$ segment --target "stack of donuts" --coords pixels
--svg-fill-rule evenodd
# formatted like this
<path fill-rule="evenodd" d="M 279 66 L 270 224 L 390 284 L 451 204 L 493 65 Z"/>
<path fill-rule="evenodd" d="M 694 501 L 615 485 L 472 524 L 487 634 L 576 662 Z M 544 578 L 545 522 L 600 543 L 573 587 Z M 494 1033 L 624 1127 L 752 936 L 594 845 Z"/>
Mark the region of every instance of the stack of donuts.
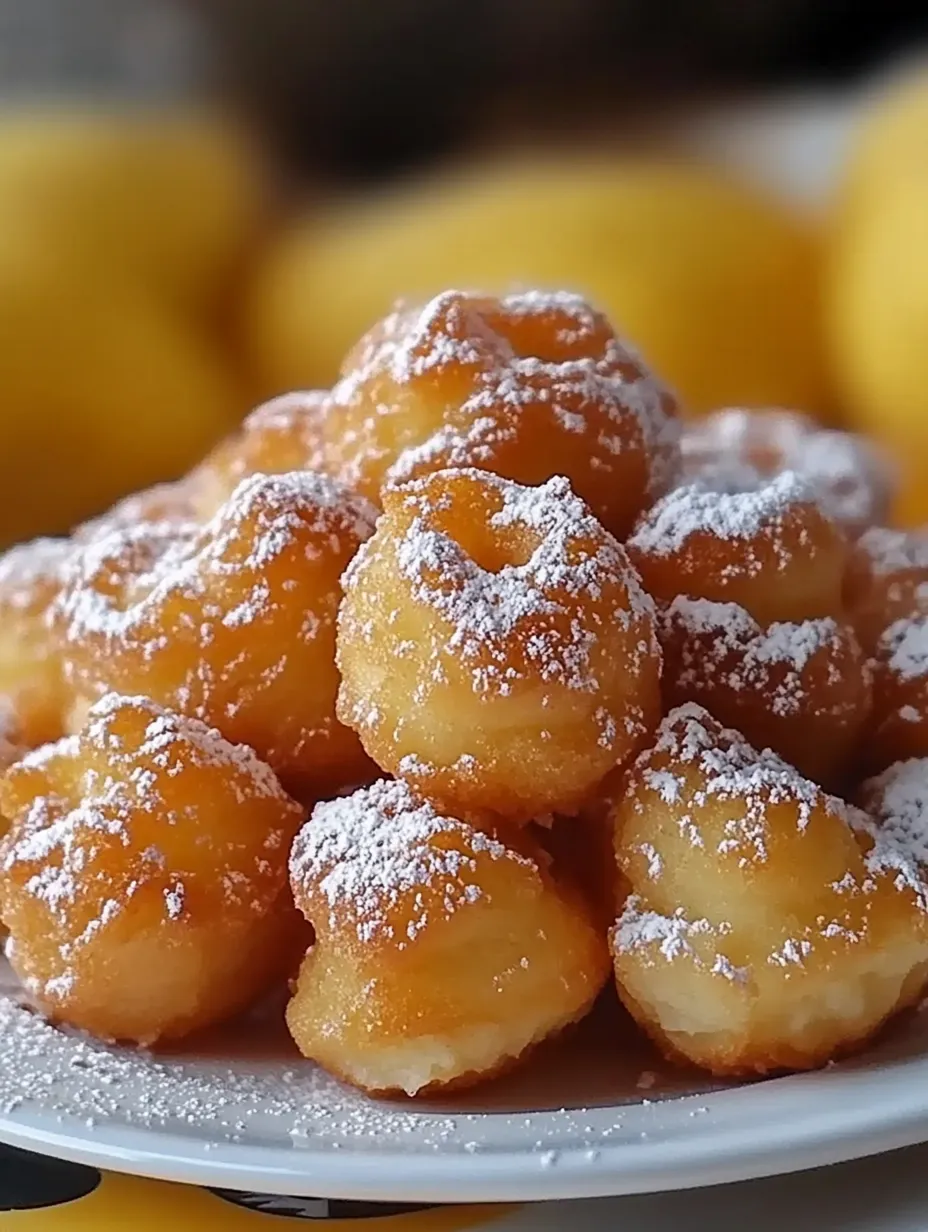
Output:
<path fill-rule="evenodd" d="M 864 441 L 821 429 L 794 412 L 725 410 L 688 427 L 672 394 L 588 303 L 569 293 L 526 293 L 495 299 L 448 291 L 418 309 L 399 308 L 356 345 L 333 389 L 288 395 L 260 408 L 187 477 L 134 497 L 65 539 L 22 545 L 0 560 L 0 901 L 8 958 L 37 1012 L 110 1039 L 150 1045 L 181 1039 L 231 1017 L 286 984 L 288 1027 L 302 1054 L 365 1091 L 415 1094 L 474 1083 L 502 1071 L 587 1014 L 608 985 L 666 1055 L 729 1076 L 813 1067 L 863 1043 L 891 1017 L 919 1000 L 928 982 L 928 536 L 885 528 L 892 488 L 886 464 Z"/>

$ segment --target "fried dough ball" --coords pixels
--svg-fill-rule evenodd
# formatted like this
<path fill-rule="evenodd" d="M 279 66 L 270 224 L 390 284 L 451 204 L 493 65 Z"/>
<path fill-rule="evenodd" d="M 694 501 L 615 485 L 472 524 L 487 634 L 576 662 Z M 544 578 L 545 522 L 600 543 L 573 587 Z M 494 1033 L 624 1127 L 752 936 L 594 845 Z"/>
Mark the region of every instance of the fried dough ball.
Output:
<path fill-rule="evenodd" d="M 919 614 L 928 614 L 928 528 L 905 532 L 876 526 L 866 532 L 855 544 L 850 556 L 845 583 L 845 598 L 849 616 L 864 647 L 872 654 L 882 634 L 897 620 Z"/>
<path fill-rule="evenodd" d="M 207 726 L 165 710 L 149 700 L 108 695 L 91 710 L 86 730 L 28 755 L 0 780 L 0 809 L 10 820 L 11 830 L 0 845 L 0 915 L 11 932 L 6 954 L 29 992 L 52 1017 L 107 1038 L 150 1043 L 178 1038 L 232 1015 L 285 976 L 305 935 L 287 894 L 287 851 L 303 814 L 250 749 L 229 744 Z"/>
<path fill-rule="evenodd" d="M 642 510 L 675 481 L 679 460 L 679 432 L 675 399 L 628 347 L 617 339 L 605 318 L 577 295 L 532 292 L 497 299 L 448 290 L 417 310 L 396 312 L 373 329 L 349 354 L 324 424 L 326 467 L 375 502 L 383 487 L 449 467 L 477 467 L 532 486 L 562 473 L 610 531 L 624 538 Z"/>
<path fill-rule="evenodd" d="M 894 476 L 887 458 L 869 441 L 853 434 L 823 428 L 812 419 L 796 412 L 776 409 L 752 410 L 732 408 L 721 410 L 687 425 L 681 441 L 682 465 L 685 478 L 715 489 L 732 493 L 756 490 L 784 471 L 794 471 L 807 484 L 826 513 L 852 536 L 886 519 L 894 492 Z"/>
<path fill-rule="evenodd" d="M 872 682 L 869 664 L 851 628 L 828 618 L 792 623 L 776 623 L 763 630 L 742 607 L 680 596 L 664 612 L 661 631 L 664 660 L 664 698 L 671 707 L 690 701 L 703 705 L 724 724 L 739 730 L 755 747 L 772 749 L 814 782 L 835 788 L 843 785 L 846 773 L 853 762 L 872 711 Z"/>
<path fill-rule="evenodd" d="M 0 700 L 6 710 L 12 713 L 20 742 L 31 748 L 62 736 L 73 699 L 71 690 L 64 679 L 62 659 L 56 636 L 49 625 L 48 610 L 60 592 L 64 572 L 74 554 L 74 547 L 70 540 L 45 538 L 16 546 L 0 557 Z"/>
<path fill-rule="evenodd" d="M 896 1011 L 917 1001 L 928 978 L 928 905 L 918 868 L 866 815 L 828 795 L 770 752 L 759 753 L 697 706 L 687 704 L 665 718 L 654 747 L 640 756 L 614 813 L 616 857 L 633 890 L 611 936 L 619 995 L 638 1022 L 670 1056 L 680 1056 L 723 1076 L 811 1068 L 864 1042 Z"/>
<path fill-rule="evenodd" d="M 241 480 L 257 473 L 278 474 L 303 470 L 324 470 L 323 449 L 323 425 L 330 401 L 328 391 L 299 391 L 276 397 L 256 408 L 245 420 L 238 432 L 220 443 L 193 473 L 194 505 L 198 515 L 205 521 L 230 497 Z"/>
<path fill-rule="evenodd" d="M 195 521 L 197 516 L 196 486 L 191 476 L 179 481 L 161 483 L 125 497 L 102 515 L 78 526 L 72 534 L 77 542 L 86 542 L 116 530 L 132 528 L 141 524 L 166 523 L 181 525 Z"/>
<path fill-rule="evenodd" d="M 865 782 L 860 789 L 860 805 L 870 815 L 885 835 L 905 852 L 917 864 L 922 877 L 928 877 L 928 758 L 913 758 L 895 763 L 880 775 Z"/>
<path fill-rule="evenodd" d="M 648 592 L 666 603 L 681 595 L 735 603 L 748 611 L 760 625 L 840 616 L 843 610 L 842 589 L 848 549 L 844 534 L 816 503 L 807 485 L 794 473 L 787 471 L 756 491 L 729 493 L 710 490 L 699 484 L 686 485 L 670 493 L 645 514 L 626 546 Z"/>
<path fill-rule="evenodd" d="M 638 749 L 660 717 L 660 655 L 655 636 L 653 607 L 621 547 L 558 476 L 536 489 L 473 470 L 448 470 L 384 492 L 384 512 L 374 533 L 344 576 L 345 596 L 339 615 L 338 660 L 342 675 L 338 716 L 357 731 L 368 753 L 383 769 L 408 780 L 427 797 L 462 815 L 495 814 L 520 823 L 550 812 L 574 813 L 612 766 Z"/>
<path fill-rule="evenodd" d="M 873 660 L 874 698 L 872 726 L 867 743 L 867 762 L 872 771 L 878 772 L 900 760 L 928 756 L 928 612 L 897 620 L 883 633 L 876 645 Z"/>
<path fill-rule="evenodd" d="M 335 619 L 341 595 L 340 575 L 373 525 L 374 512 L 368 504 L 323 475 L 299 472 L 276 476 L 256 475 L 244 480 L 205 528 L 161 523 L 118 531 L 88 543 L 77 557 L 55 609 L 68 673 L 79 691 L 92 697 L 111 689 L 142 694 L 217 727 L 230 741 L 250 744 L 296 795 L 312 797 L 371 778 L 370 768 L 355 734 L 336 721 Z"/>
<path fill-rule="evenodd" d="M 16 714 L 11 704 L 5 699 L 0 699 L 0 777 L 13 764 L 25 756 L 29 750 L 23 741 Z M 1 838 L 9 826 L 0 812 L 0 836 Z M 3 930 L 0 923 L 0 934 Z"/>
<path fill-rule="evenodd" d="M 291 860 L 291 883 L 296 903 L 313 926 L 316 939 L 303 964 L 287 1014 L 289 1029 L 302 1053 L 339 1076 L 371 1092 L 420 1092 L 474 1083 L 511 1066 L 533 1046 L 586 1014 L 609 976 L 609 959 L 604 934 L 595 928 L 578 898 L 554 881 L 523 836 L 516 847 L 435 810 L 402 781 L 381 781 L 351 796 L 319 805 L 295 842 Z"/>

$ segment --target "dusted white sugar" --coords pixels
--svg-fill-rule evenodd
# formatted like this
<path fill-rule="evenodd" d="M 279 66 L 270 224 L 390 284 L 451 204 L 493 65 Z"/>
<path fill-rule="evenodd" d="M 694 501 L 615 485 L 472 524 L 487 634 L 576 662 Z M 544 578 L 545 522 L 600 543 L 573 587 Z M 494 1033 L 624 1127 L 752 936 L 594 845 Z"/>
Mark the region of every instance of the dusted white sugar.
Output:
<path fill-rule="evenodd" d="M 157 1056 L 140 1049 L 109 1046 L 67 1028 L 57 1028 L 20 1005 L 10 996 L 0 996 L 0 1114 L 15 1116 L 18 1109 L 41 1110 L 48 1114 L 185 1135 L 205 1150 L 218 1141 L 237 1142 L 256 1134 L 280 1149 L 298 1149 L 307 1142 L 327 1150 L 355 1142 L 400 1147 L 414 1130 L 425 1152 L 438 1152 L 460 1131 L 461 1118 L 448 1117 L 440 1111 L 414 1111 L 391 1102 L 372 1100 L 334 1080 L 313 1064 L 271 1053 L 244 1062 L 221 1055 Z"/>
<path fill-rule="evenodd" d="M 877 827 L 864 812 L 828 795 L 770 752 L 756 752 L 735 732 L 722 727 L 702 708 L 692 704 L 677 708 L 662 722 L 654 749 L 639 756 L 632 774 L 632 797 L 640 813 L 659 812 L 649 820 L 655 835 L 670 834 L 674 821 L 685 838 L 703 810 L 714 808 L 714 801 L 743 801 L 746 807 L 740 817 L 729 810 L 717 856 L 735 855 L 745 878 L 742 891 L 748 893 L 754 877 L 749 865 L 765 863 L 770 832 L 770 805 L 789 803 L 795 809 L 799 833 L 808 829 L 813 809 L 861 837 L 862 870 L 851 857 L 851 866 L 839 881 L 821 885 L 835 894 L 870 899 L 888 880 L 924 913 L 928 913 L 928 893 L 917 860 L 928 855 L 928 827 L 925 823 L 925 804 L 928 799 L 928 761 L 909 764 L 909 769 L 886 775 L 871 786 L 883 824 Z M 691 916 L 683 904 L 667 914 L 650 908 L 647 898 L 633 892 L 611 934 L 615 954 L 636 954 L 644 962 L 687 960 L 699 969 L 741 985 L 752 980 L 751 967 L 737 967 L 725 952 L 724 939 L 740 928 L 725 920 Z M 864 927 L 854 932 L 843 919 L 822 914 L 798 931 L 787 932 L 765 959 L 767 965 L 786 969 L 802 965 L 820 943 L 855 944 L 874 940 L 867 926 L 869 908 L 861 916 Z M 660 851 L 649 843 L 634 849 L 648 860 L 647 879 L 659 881 L 664 861 Z M 674 767 L 698 767 L 699 776 L 680 774 L 675 791 L 668 791 L 663 777 L 675 778 Z M 661 805 L 643 796 L 642 786 L 659 794 Z M 656 755 L 663 768 L 657 771 L 651 764 Z M 782 810 L 777 810 L 777 824 L 784 824 Z"/>
<path fill-rule="evenodd" d="M 928 871 L 928 759 L 910 759 L 894 765 L 863 786 L 862 795 L 879 824 L 881 831 L 908 854 L 923 869 Z"/>
<path fill-rule="evenodd" d="M 796 825 L 800 833 L 808 827 L 814 808 L 852 824 L 857 814 L 849 806 L 825 793 L 770 750 L 756 751 L 739 733 L 722 727 L 700 706 L 690 702 L 671 711 L 659 727 L 653 749 L 640 754 L 633 769 L 643 788 L 655 793 L 663 806 L 671 809 L 680 833 L 696 848 L 704 848 L 707 842 L 698 824 L 700 811 L 714 801 L 739 801 L 742 807 L 730 815 L 716 849 L 717 855 L 736 860 L 739 865 L 762 864 L 768 859 L 770 805 L 789 804 L 795 809 Z M 680 772 L 684 766 L 697 766 L 701 777 L 698 786 Z M 637 806 L 641 811 L 653 806 L 646 798 L 639 798 Z"/>
<path fill-rule="evenodd" d="M 785 515 L 798 503 L 811 501 L 812 495 L 807 484 L 794 472 L 784 472 L 756 491 L 732 493 L 712 491 L 697 483 L 677 488 L 657 503 L 643 518 L 629 542 L 640 552 L 659 557 L 671 555 L 682 550 L 693 535 L 706 533 L 725 541 L 750 541 L 762 536 L 775 534 L 782 526 Z"/>
<path fill-rule="evenodd" d="M 430 908 L 449 916 L 484 897 L 479 878 L 479 860 L 506 861 L 533 869 L 536 865 L 490 836 L 461 821 L 442 815 L 401 780 L 382 780 L 347 797 L 318 804 L 294 843 L 290 863 L 291 880 L 297 899 L 320 892 L 329 909 L 329 927 L 336 928 L 341 918 L 353 921 L 360 941 L 394 937 L 393 917 L 409 915 L 405 938 L 412 941 L 428 923 Z M 428 907 L 422 892 L 429 890 Z M 407 942 L 397 937 L 400 949 Z"/>
<path fill-rule="evenodd" d="M 642 910 L 642 900 L 633 894 L 626 903 L 613 931 L 613 945 L 618 953 L 627 953 L 641 948 L 657 945 L 661 954 L 670 961 L 683 955 L 694 956 L 690 941 L 693 936 L 712 934 L 715 930 L 707 919 L 688 920 L 682 908 L 678 908 L 672 916 L 665 916 L 650 910 Z"/>
<path fill-rule="evenodd" d="M 689 919 L 683 908 L 677 908 L 670 916 L 644 908 L 642 901 L 637 895 L 631 895 L 611 933 L 612 946 L 617 955 L 637 954 L 651 960 L 658 955 L 668 962 L 684 958 L 698 968 L 733 983 L 746 983 L 750 977 L 749 969 L 736 966 L 723 952 L 716 950 L 710 964 L 702 955 L 733 931 L 729 923 L 714 924 L 705 918 Z M 693 946 L 694 938 L 711 938 L 711 946 Z"/>
<path fill-rule="evenodd" d="M 535 317 L 547 317 L 554 313 L 566 319 L 556 330 L 558 341 L 569 346 L 587 342 L 594 338 L 602 323 L 601 317 L 585 298 L 574 292 L 563 290 L 528 289 L 513 292 L 505 296 L 501 302 L 506 315 L 516 319 Z"/>
<path fill-rule="evenodd" d="M 721 726 L 700 706 L 690 703 L 672 710 L 659 727 L 654 751 L 641 754 L 635 764 L 644 779 L 654 752 L 669 754 L 674 761 L 698 766 L 705 779 L 702 786 L 690 794 L 695 805 L 703 807 L 712 799 L 742 801 L 745 807 L 742 816 L 730 819 L 726 826 L 726 836 L 718 846 L 719 855 L 737 855 L 741 864 L 748 862 L 764 863 L 767 859 L 768 813 L 770 804 L 791 804 L 796 812 L 798 831 L 806 831 L 814 808 L 838 820 L 871 841 L 864 859 L 869 876 L 890 874 L 898 887 L 915 893 L 922 910 L 928 910 L 923 882 L 914 861 L 889 833 L 875 826 L 864 812 L 825 792 L 770 750 L 756 751 L 739 733 Z M 848 892 L 866 892 L 869 884 L 848 874 Z"/>
<path fill-rule="evenodd" d="M 598 693 L 600 685 L 594 666 L 598 629 L 610 621 L 627 629 L 640 622 L 643 641 L 633 656 L 657 655 L 653 603 L 643 590 L 623 548 L 599 524 L 562 476 L 537 487 L 526 487 L 481 471 L 448 471 L 449 482 L 470 482 L 478 494 L 496 503 L 488 518 L 487 537 L 514 535 L 513 559 L 494 570 L 483 568 L 452 535 L 442 531 L 442 508 L 432 508 L 433 477 L 412 483 L 400 491 L 413 516 L 396 546 L 396 561 L 401 574 L 411 585 L 412 597 L 439 615 L 448 629 L 443 652 L 470 668 L 474 691 L 508 694 L 517 682 L 529 678 L 562 685 L 578 692 Z M 361 584 L 371 555 L 377 548 L 376 538 L 360 550 L 342 579 L 346 593 Z M 609 612 L 599 611 L 607 594 L 612 595 Z M 604 733 L 610 716 L 604 715 Z"/>
<path fill-rule="evenodd" d="M 853 434 L 823 429 L 810 417 L 784 410 L 759 411 L 735 408 L 718 411 L 688 426 L 681 442 L 684 476 L 708 487 L 732 493 L 754 491 L 780 471 L 795 471 L 806 481 L 823 511 L 836 521 L 857 532 L 885 517 L 895 476 L 887 458 L 869 441 Z"/>
<path fill-rule="evenodd" d="M 307 421 L 314 425 L 324 413 L 330 401 L 330 395 L 328 391 L 314 389 L 290 391 L 272 398 L 255 408 L 245 419 L 244 427 L 252 429 L 265 429 L 289 431 Z"/>
<path fill-rule="evenodd" d="M 763 629 L 741 605 L 678 596 L 663 614 L 664 637 L 677 647 L 680 661 L 677 687 L 699 694 L 701 690 L 722 687 L 743 695 L 758 693 L 766 698 L 773 714 L 779 717 L 804 713 L 839 717 L 856 709 L 855 699 L 840 691 L 835 701 L 829 692 L 817 688 L 810 693 L 803 675 L 817 656 L 825 656 L 833 665 L 845 662 L 855 646 L 851 634 L 830 617 L 800 622 L 776 622 Z M 856 670 L 867 672 L 867 666 L 862 661 Z"/>
<path fill-rule="evenodd" d="M 136 879 L 120 885 L 119 901 L 105 895 L 106 886 L 87 870 L 89 855 L 97 845 L 132 845 L 132 828 L 141 813 L 166 827 L 178 824 L 172 780 L 189 768 L 221 770 L 229 807 L 259 799 L 275 799 L 286 813 L 299 814 L 298 806 L 288 798 L 271 770 L 246 746 L 232 744 L 200 721 L 166 711 L 151 700 L 109 694 L 90 709 L 82 735 L 69 737 L 28 754 L 20 765 L 38 773 L 33 801 L 15 823 L 4 850 L 3 869 L 10 870 L 21 865 L 35 866 L 24 888 L 66 925 L 72 909 L 83 918 L 96 903 L 95 914 L 61 954 L 65 964 L 98 931 L 112 921 L 150 880 L 164 881 L 165 858 L 156 846 L 140 852 L 133 864 Z M 181 879 L 174 879 L 163 895 L 165 918 L 173 921 L 183 914 L 185 891 Z M 284 830 L 269 829 L 259 847 L 266 855 L 281 850 Z M 225 886 L 229 901 L 238 902 L 242 891 L 234 880 L 223 882 L 223 869 L 217 862 L 217 882 Z M 124 724 L 131 725 L 133 740 L 127 741 L 121 733 Z M 140 741 L 135 741 L 140 710 L 144 723 Z M 256 874 L 264 857 L 256 856 Z"/>
<path fill-rule="evenodd" d="M 269 640 L 264 630 L 297 598 L 290 595 L 300 584 L 300 571 L 331 551 L 336 560 L 345 558 L 372 532 L 377 513 L 373 506 L 330 477 L 306 470 L 274 475 L 255 474 L 244 478 L 206 526 L 167 522 L 117 527 L 82 544 L 66 573 L 64 589 L 53 606 L 54 617 L 76 655 L 66 655 L 66 666 L 84 692 L 100 688 L 106 654 L 131 652 L 144 663 L 163 653 L 172 640 L 183 647 L 175 667 L 185 668 L 165 698 L 173 707 L 206 718 L 217 717 L 217 691 L 226 717 L 232 718 L 253 693 L 285 670 L 293 639 Z M 318 611 L 303 593 L 298 599 L 306 608 L 294 635 L 308 645 L 333 624 L 336 596 L 320 596 Z M 233 653 L 222 656 L 209 649 L 230 629 L 242 631 Z M 287 553 L 291 570 L 267 576 L 272 565 Z M 81 652 L 89 642 L 93 656 Z"/>
<path fill-rule="evenodd" d="M 738 732 L 719 726 L 701 706 L 690 703 L 674 709 L 663 721 L 658 731 L 654 752 L 668 754 L 685 764 L 698 765 L 705 776 L 704 794 L 722 799 L 738 799 L 757 806 L 759 819 L 763 820 L 767 804 L 789 802 L 797 806 L 800 830 L 807 823 L 810 810 L 819 804 L 840 815 L 844 815 L 844 806 L 835 798 L 829 797 L 771 750 L 756 751 Z M 638 760 L 645 767 L 651 754 L 645 752 Z"/>
<path fill-rule="evenodd" d="M 335 404 L 358 405 L 366 389 L 384 379 L 401 386 L 451 366 L 470 369 L 470 386 L 451 413 L 437 416 L 430 430 L 405 445 L 387 467 L 386 482 L 399 483 L 419 473 L 422 466 L 439 460 L 443 466 L 488 465 L 500 447 L 515 441 L 527 408 L 548 410 L 558 427 L 572 434 L 589 436 L 591 457 L 601 468 L 611 468 L 610 457 L 623 453 L 630 426 L 647 455 L 648 494 L 653 498 L 664 492 L 678 476 L 680 429 L 671 395 L 630 348 L 611 335 L 596 312 L 581 297 L 565 292 L 527 292 L 507 296 L 498 301 L 449 289 L 418 310 L 398 309 L 372 332 L 349 361 L 349 370 L 332 392 Z M 556 339 L 563 347 L 586 348 L 590 353 L 561 359 L 517 353 L 506 332 L 528 317 L 554 317 Z M 373 405 L 357 446 L 368 457 L 357 460 L 359 474 L 365 463 L 389 456 L 374 420 L 404 413 L 397 401 L 385 398 Z"/>
<path fill-rule="evenodd" d="M 207 528 L 219 542 L 244 524 L 256 522 L 253 549 L 242 567 L 260 569 L 274 559 L 292 543 L 294 536 L 310 531 L 315 535 L 364 540 L 372 533 L 377 515 L 376 509 L 367 501 L 333 478 L 318 471 L 302 470 L 274 475 L 259 473 L 244 478 Z"/>
<path fill-rule="evenodd" d="M 909 570 L 928 570 L 928 529 L 908 531 L 874 527 L 866 531 L 857 542 L 857 548 L 867 555 L 872 573 L 877 577 L 886 577 Z"/>
<path fill-rule="evenodd" d="M 60 584 L 75 550 L 74 544 L 68 539 L 40 538 L 15 546 L 0 556 L 0 608 L 6 607 L 14 611 L 41 610 L 53 596 Z"/>
<path fill-rule="evenodd" d="M 890 672 L 894 674 L 902 681 L 910 681 L 922 678 L 928 673 L 928 615 L 922 614 L 916 616 L 903 618 L 890 626 L 881 637 L 877 647 L 877 659 L 886 663 Z"/>

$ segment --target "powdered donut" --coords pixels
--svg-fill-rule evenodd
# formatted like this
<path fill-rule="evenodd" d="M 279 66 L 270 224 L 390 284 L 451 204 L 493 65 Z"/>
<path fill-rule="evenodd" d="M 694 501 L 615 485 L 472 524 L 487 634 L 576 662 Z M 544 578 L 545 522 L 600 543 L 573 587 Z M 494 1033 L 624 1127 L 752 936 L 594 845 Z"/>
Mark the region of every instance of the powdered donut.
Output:
<path fill-rule="evenodd" d="M 78 690 L 91 697 L 111 689 L 150 696 L 165 705 L 213 724 L 231 741 L 249 744 L 280 774 L 292 792 L 310 798 L 370 778 L 370 768 L 355 735 L 336 721 L 335 619 L 341 595 L 339 576 L 373 526 L 374 512 L 368 504 L 323 475 L 299 472 L 277 476 L 255 475 L 244 480 L 205 528 L 164 524 L 118 531 L 87 544 L 78 556 L 56 608 L 68 674 Z"/>
<path fill-rule="evenodd" d="M 51 1016 L 104 1037 L 149 1043 L 178 1038 L 228 1016 L 285 977 L 305 934 L 287 895 L 287 851 L 303 814 L 249 748 L 231 745 L 201 723 L 166 711 L 147 699 L 107 696 L 93 708 L 85 731 L 30 754 L 0 779 L 0 808 L 12 827 L 0 846 L 0 915 L 9 929 L 8 958 L 29 992 Z"/>
<path fill-rule="evenodd" d="M 490 812 L 523 823 L 542 813 L 575 811 L 615 763 L 633 754 L 659 718 L 659 652 L 654 634 L 653 608 L 621 546 L 603 529 L 561 477 L 531 489 L 480 471 L 449 469 L 384 493 L 384 511 L 375 533 L 348 568 L 339 619 L 338 660 L 342 674 L 337 713 L 356 730 L 372 759 L 459 815 Z"/>
<path fill-rule="evenodd" d="M 404 783 L 383 780 L 344 799 L 318 805 L 294 845 L 290 873 L 295 900 L 315 929 L 316 942 L 305 959 L 287 1014 L 289 1028 L 302 1052 L 338 1075 L 369 1091 L 419 1092 L 473 1083 L 512 1065 L 534 1045 L 585 1014 L 609 975 L 606 943 L 573 893 L 553 880 L 523 834 L 518 848 L 434 809 Z"/>
<path fill-rule="evenodd" d="M 639 757 L 614 815 L 617 860 L 633 891 L 611 935 L 620 997 L 640 1024 L 670 1056 L 681 1056 L 718 1074 L 748 1074 L 813 1067 L 864 1042 L 892 1014 L 919 999 L 928 974 L 928 906 L 919 870 L 904 850 L 860 812 L 827 795 L 770 752 L 757 753 L 737 733 L 725 729 L 698 706 L 687 705 L 665 718 L 654 747 Z"/>
<path fill-rule="evenodd" d="M 616 338 L 606 319 L 581 298 L 567 293 L 511 295 L 498 300 L 449 290 L 419 309 L 396 312 L 375 328 L 349 355 L 324 424 L 326 467 L 375 502 L 384 484 L 406 481 L 447 467 L 477 467 L 532 486 L 562 473 L 608 529 L 624 538 L 641 511 L 675 481 L 680 460 L 675 400 L 632 351 Z"/>
<path fill-rule="evenodd" d="M 778 621 L 792 622 L 827 617 L 840 618 L 843 610 L 842 588 L 848 548 L 843 533 L 818 507 L 806 483 L 792 472 L 782 474 L 755 491 L 727 493 L 692 484 L 674 490 L 644 515 L 626 547 L 649 592 L 666 603 L 681 595 L 735 603 L 747 610 L 762 627 Z"/>
<path fill-rule="evenodd" d="M 742 607 L 680 596 L 669 607 L 662 618 L 661 639 L 664 652 L 664 697 L 672 707 L 692 700 L 704 706 L 721 722 L 741 732 L 757 748 L 771 748 L 812 781 L 834 788 L 844 785 L 847 773 L 852 769 L 872 708 L 871 670 L 851 628 L 828 618 L 793 623 L 776 623 L 763 630 Z"/>
<path fill-rule="evenodd" d="M 305 470 L 323 470 L 323 425 L 330 401 L 329 392 L 312 390 L 289 393 L 270 400 L 252 411 L 238 432 L 221 443 L 194 472 L 191 481 L 195 493 L 194 502 L 198 517 L 208 520 L 231 495 L 242 480 L 257 473 L 276 474 Z"/>
<path fill-rule="evenodd" d="M 64 573 L 76 550 L 70 540 L 45 538 L 14 547 L 0 557 L 0 707 L 12 714 L 20 742 L 30 748 L 62 735 L 73 698 L 71 690 L 64 680 L 62 660 L 57 639 L 48 622 L 48 611 L 61 589 Z"/>
<path fill-rule="evenodd" d="M 928 614 L 917 614 L 894 622 L 878 639 L 873 658 L 874 702 L 871 729 L 868 734 L 866 763 L 875 773 L 898 761 L 928 756 Z"/>
<path fill-rule="evenodd" d="M 727 492 L 753 491 L 786 470 L 798 473 L 814 493 L 825 512 L 853 536 L 886 519 L 894 489 L 893 468 L 873 443 L 853 434 L 821 428 L 814 420 L 793 411 L 725 409 L 688 424 L 682 439 L 683 469 L 687 479 Z"/>
<path fill-rule="evenodd" d="M 874 820 L 891 841 L 904 850 L 918 866 L 923 877 L 928 876 L 928 759 L 913 758 L 895 763 L 880 775 L 869 780 L 862 785 L 859 795 L 860 805 Z"/>
<path fill-rule="evenodd" d="M 845 595 L 849 616 L 865 648 L 872 653 L 883 633 L 898 620 L 928 613 L 928 529 L 904 531 L 875 527 L 864 533 L 854 546 L 849 561 L 845 585 Z"/>

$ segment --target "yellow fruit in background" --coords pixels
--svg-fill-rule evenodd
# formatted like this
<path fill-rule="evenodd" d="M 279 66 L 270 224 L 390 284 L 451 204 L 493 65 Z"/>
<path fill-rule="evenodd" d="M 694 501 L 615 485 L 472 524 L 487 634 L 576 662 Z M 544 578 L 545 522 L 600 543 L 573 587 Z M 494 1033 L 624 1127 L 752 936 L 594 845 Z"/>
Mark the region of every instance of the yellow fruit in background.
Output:
<path fill-rule="evenodd" d="M 63 253 L 95 251 L 103 264 L 144 281 L 155 294 L 162 294 L 182 308 L 201 308 L 223 291 L 260 234 L 264 215 L 264 182 L 250 148 L 236 129 L 207 113 L 176 111 L 75 112 L 53 110 L 10 114 L 0 122 L 0 226 L 41 228 Z"/>
<path fill-rule="evenodd" d="M 820 241 L 809 225 L 773 202 L 716 173 L 682 165 L 603 160 L 522 165 L 513 170 L 490 168 L 412 187 L 384 199 L 342 206 L 294 228 L 273 247 L 256 282 L 246 316 L 251 352 L 266 392 L 330 382 L 347 347 L 401 295 L 418 300 L 449 285 L 498 291 L 520 284 L 573 288 L 596 300 L 697 413 L 724 404 L 781 404 L 822 412 L 831 406 L 820 326 Z"/>
<path fill-rule="evenodd" d="M 223 126 L 197 113 L 67 113 L 15 114 L 0 121 L 0 440 L 0 541 L 63 530 L 132 489 L 183 473 L 238 419 L 252 401 L 221 320 L 263 223 L 261 180 L 247 152 Z"/>
<path fill-rule="evenodd" d="M 888 184 L 900 177 L 907 178 L 913 173 L 928 175 L 928 67 L 921 66 L 893 76 L 865 101 L 838 189 L 841 222 L 846 222 L 853 212 L 863 210 L 874 199 L 879 200 Z"/>
<path fill-rule="evenodd" d="M 144 284 L 126 283 L 88 264 L 63 264 L 29 251 L 16 262 L 7 254 L 9 240 L 0 230 L 0 489 L 0 542 L 64 530 L 130 490 L 183 472 L 233 426 L 243 409 L 243 396 L 218 348 L 147 295 Z"/>
<path fill-rule="evenodd" d="M 899 458 L 904 482 L 898 517 L 907 522 L 928 521 L 928 75 L 908 81 L 886 97 L 863 123 L 858 142 L 852 152 L 836 210 L 826 302 L 828 327 L 837 383 L 851 426 L 884 441 Z"/>

